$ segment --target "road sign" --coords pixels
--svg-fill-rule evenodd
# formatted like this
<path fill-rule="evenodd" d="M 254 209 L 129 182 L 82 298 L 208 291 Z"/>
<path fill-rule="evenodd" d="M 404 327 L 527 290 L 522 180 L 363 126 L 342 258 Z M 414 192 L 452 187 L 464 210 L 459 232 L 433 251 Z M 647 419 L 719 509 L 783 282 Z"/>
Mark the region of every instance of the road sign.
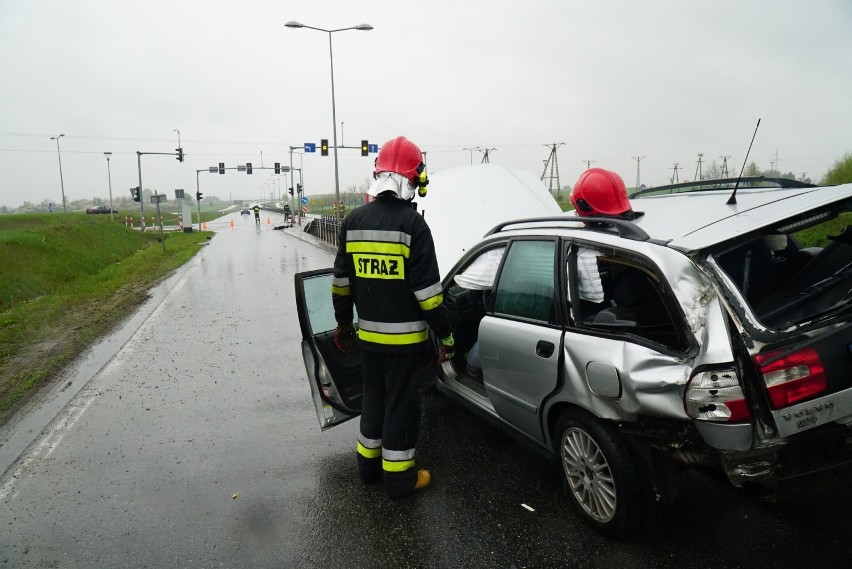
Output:
<path fill-rule="evenodd" d="M 316 143 L 304 143 L 304 152 L 313 153 L 317 152 L 316 151 Z"/>
<path fill-rule="evenodd" d="M 377 153 L 379 150 L 379 145 L 377 144 L 369 144 L 368 147 L 368 152 L 371 153 Z"/>
<path fill-rule="evenodd" d="M 309 198 L 306 196 L 302 196 L 301 201 L 302 204 L 306 204 L 309 202 Z"/>
<path fill-rule="evenodd" d="M 167 197 L 165 194 L 157 194 L 159 195 L 154 195 L 150 196 L 150 199 L 151 203 L 157 203 L 161 202 L 166 201 Z"/>
<path fill-rule="evenodd" d="M 183 199 L 185 196 L 185 190 L 183 189 L 175 189 L 175 198 L 178 199 Z"/>

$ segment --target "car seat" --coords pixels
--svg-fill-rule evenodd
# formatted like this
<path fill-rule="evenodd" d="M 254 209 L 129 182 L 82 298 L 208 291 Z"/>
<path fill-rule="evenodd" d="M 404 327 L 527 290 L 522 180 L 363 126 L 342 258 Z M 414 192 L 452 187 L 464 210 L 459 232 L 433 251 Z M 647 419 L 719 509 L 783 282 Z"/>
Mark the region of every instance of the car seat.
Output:
<path fill-rule="evenodd" d="M 650 308 L 654 306 L 654 313 L 659 305 L 659 296 L 649 278 L 645 273 L 637 269 L 624 269 L 614 280 L 612 286 L 612 298 L 613 306 L 603 309 L 594 316 L 592 323 L 597 324 L 634 327 L 641 323 L 649 323 L 647 317 Z"/>

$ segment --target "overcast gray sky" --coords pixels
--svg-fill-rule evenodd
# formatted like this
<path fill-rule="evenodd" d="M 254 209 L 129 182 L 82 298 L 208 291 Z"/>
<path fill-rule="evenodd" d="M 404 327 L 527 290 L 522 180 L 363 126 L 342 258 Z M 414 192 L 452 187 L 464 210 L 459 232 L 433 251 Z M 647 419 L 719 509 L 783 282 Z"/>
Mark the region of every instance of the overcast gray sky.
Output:
<path fill-rule="evenodd" d="M 589 1 L 553 0 L 309 1 L 221 0 L 0 0 L 0 204 L 16 208 L 25 201 L 62 200 L 55 137 L 59 133 L 66 196 L 68 200 L 109 195 L 105 151 L 113 152 L 110 164 L 114 195 L 127 195 L 138 179 L 136 152 L 173 152 L 179 137 L 187 157 L 182 165 L 170 156 L 142 156 L 143 186 L 174 196 L 175 187 L 194 192 L 197 170 L 223 162 L 229 167 L 250 162 L 256 167 L 288 162 L 288 147 L 333 138 L 328 33 L 283 27 L 290 19 L 327 30 L 369 23 L 375 30 L 332 33 L 339 145 L 358 146 L 362 138 L 378 144 L 398 135 L 406 135 L 426 150 L 430 172 L 482 161 L 482 153 L 463 148 L 492 148 L 489 161 L 541 174 L 552 143 L 564 143 L 557 152 L 561 185 L 572 185 L 587 164 L 614 169 L 633 186 L 639 155 L 642 184 L 666 184 L 678 162 L 680 181 L 694 177 L 699 152 L 707 163 L 730 155 L 730 170 L 738 174 L 758 118 L 762 120 L 750 158 L 765 170 L 777 159 L 779 169 L 818 178 L 852 148 L 852 4 L 849 0 Z M 204 195 L 250 199 L 260 194 L 272 171 L 257 171 L 251 176 L 230 170 L 225 176 L 202 172 L 199 178 Z M 307 194 L 334 192 L 333 159 L 314 154 L 301 159 Z M 370 177 L 374 155 L 364 159 L 356 149 L 339 150 L 341 191 Z"/>

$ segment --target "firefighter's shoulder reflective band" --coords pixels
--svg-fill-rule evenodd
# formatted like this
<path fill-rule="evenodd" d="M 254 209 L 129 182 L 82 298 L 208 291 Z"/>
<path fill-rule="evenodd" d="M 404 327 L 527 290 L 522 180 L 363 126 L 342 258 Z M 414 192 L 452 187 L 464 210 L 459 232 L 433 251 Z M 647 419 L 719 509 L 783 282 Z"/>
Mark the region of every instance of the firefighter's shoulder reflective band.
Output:
<path fill-rule="evenodd" d="M 433 285 L 415 292 L 414 294 L 422 310 L 426 311 L 431 310 L 441 305 L 443 301 L 442 289 L 440 282 Z"/>
<path fill-rule="evenodd" d="M 382 452 L 381 448 L 367 448 L 359 441 L 357 444 L 357 453 L 366 458 L 371 459 L 377 458 L 381 456 Z"/>
<path fill-rule="evenodd" d="M 346 253 L 350 254 L 361 253 L 399 255 L 406 258 L 410 257 L 410 249 L 407 245 L 400 243 L 361 241 L 347 241 L 346 248 Z"/>
<path fill-rule="evenodd" d="M 399 243 L 410 247 L 411 241 L 411 236 L 404 232 L 399 231 L 377 230 L 349 230 L 347 233 L 347 242 L 360 241 L 386 242 L 389 243 Z"/>

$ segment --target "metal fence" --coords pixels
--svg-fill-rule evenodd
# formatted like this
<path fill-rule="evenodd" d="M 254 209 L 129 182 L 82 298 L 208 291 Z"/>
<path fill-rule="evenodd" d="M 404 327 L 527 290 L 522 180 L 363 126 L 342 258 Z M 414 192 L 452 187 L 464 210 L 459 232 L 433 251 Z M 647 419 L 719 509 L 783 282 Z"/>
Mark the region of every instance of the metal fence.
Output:
<path fill-rule="evenodd" d="M 331 244 L 336 244 L 340 229 L 340 223 L 334 216 L 321 216 L 310 223 L 306 229 L 307 232 L 322 240 Z"/>

